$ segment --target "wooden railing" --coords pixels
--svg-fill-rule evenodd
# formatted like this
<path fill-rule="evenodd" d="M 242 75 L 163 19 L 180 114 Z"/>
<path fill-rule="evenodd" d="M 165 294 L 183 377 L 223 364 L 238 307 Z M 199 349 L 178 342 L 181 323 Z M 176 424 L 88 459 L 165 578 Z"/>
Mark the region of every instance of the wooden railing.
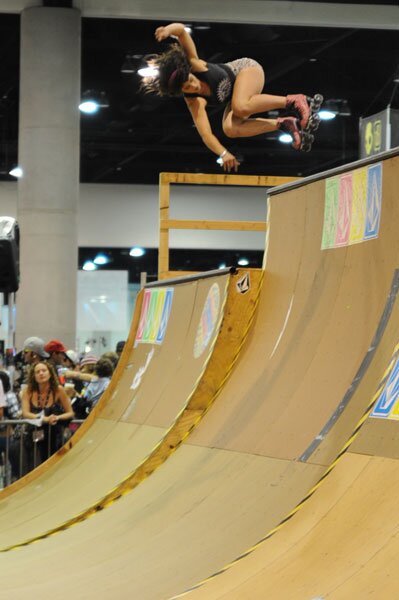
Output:
<path fill-rule="evenodd" d="M 255 231 L 265 231 L 267 225 L 265 221 L 225 221 L 170 219 L 169 215 L 170 203 L 170 184 L 178 184 L 219 185 L 272 187 L 295 181 L 299 178 L 291 177 L 257 176 L 213 174 L 171 173 L 160 173 L 160 225 L 159 246 L 158 279 L 187 275 L 188 271 L 169 271 L 169 231 L 173 229 L 214 230 Z"/>

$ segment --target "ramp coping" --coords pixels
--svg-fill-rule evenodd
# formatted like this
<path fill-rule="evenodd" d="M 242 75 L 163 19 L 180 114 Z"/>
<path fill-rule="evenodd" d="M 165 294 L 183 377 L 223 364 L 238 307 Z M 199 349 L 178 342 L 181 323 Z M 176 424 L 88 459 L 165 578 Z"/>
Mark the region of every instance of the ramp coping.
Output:
<path fill-rule="evenodd" d="M 189 275 L 167 279 L 158 280 L 154 282 L 149 283 L 144 286 L 144 288 L 148 288 L 165 286 L 180 283 L 188 282 L 197 280 L 204 279 L 216 276 L 228 274 L 233 274 L 237 271 L 236 267 L 230 266 L 232 267 L 227 267 Z"/>
<path fill-rule="evenodd" d="M 347 163 L 335 168 L 308 176 L 293 182 L 288 183 L 268 189 L 267 192 L 268 196 L 274 195 L 302 187 L 311 183 L 341 174 L 360 167 L 365 166 L 399 155 L 399 146 L 392 149 L 375 155 L 371 157 L 360 159 L 351 163 Z"/>

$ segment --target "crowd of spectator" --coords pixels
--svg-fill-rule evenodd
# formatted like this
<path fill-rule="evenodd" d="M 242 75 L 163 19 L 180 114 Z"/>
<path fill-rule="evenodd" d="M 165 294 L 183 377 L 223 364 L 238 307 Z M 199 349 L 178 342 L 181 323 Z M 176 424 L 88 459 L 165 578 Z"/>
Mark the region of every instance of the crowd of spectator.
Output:
<path fill-rule="evenodd" d="M 80 355 L 72 349 L 68 349 L 61 341 L 54 339 L 47 342 L 38 337 L 30 337 L 25 340 L 22 350 L 14 358 L 12 368 L 0 367 L 0 420 L 7 420 L 6 424 L 0 424 L 0 463 L 1 473 L 10 472 L 9 480 L 13 481 L 45 460 L 62 446 L 68 438 L 96 405 L 107 388 L 124 346 L 124 341 L 118 343 L 114 352 L 107 352 L 99 357 L 91 352 Z"/>

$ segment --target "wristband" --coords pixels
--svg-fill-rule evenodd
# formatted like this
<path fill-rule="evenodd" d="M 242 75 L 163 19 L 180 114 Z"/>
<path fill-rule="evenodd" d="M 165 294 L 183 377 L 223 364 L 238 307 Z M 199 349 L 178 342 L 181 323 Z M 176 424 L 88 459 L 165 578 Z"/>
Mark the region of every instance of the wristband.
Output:
<path fill-rule="evenodd" d="M 222 158 L 227 154 L 227 150 L 225 149 L 221 154 L 219 157 L 220 159 L 224 159 Z"/>

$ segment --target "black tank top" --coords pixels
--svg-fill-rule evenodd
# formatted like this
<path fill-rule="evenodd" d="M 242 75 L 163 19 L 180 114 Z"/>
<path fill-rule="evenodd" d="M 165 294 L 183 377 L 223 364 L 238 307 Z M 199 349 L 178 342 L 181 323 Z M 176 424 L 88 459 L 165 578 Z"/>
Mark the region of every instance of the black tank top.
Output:
<path fill-rule="evenodd" d="M 227 104 L 231 100 L 235 77 L 232 70 L 226 64 L 219 64 L 207 63 L 208 70 L 203 72 L 193 72 L 193 74 L 201 81 L 209 85 L 211 93 L 210 97 L 201 94 L 191 93 L 185 93 L 184 97 L 202 97 L 207 100 L 207 103 L 212 106 L 222 106 Z"/>

